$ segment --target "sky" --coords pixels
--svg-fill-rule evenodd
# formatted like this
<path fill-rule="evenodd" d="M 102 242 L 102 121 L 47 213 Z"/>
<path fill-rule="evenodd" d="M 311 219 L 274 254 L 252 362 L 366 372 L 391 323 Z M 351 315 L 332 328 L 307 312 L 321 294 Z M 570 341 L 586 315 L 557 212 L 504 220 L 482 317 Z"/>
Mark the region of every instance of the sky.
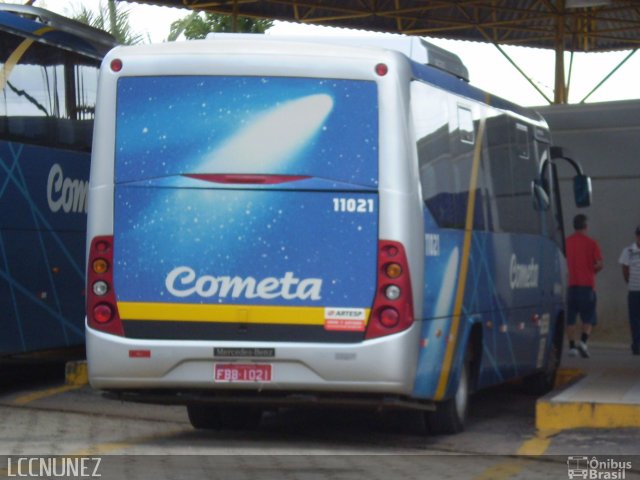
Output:
<path fill-rule="evenodd" d="M 493 45 L 479 43 L 427 38 L 425 39 L 458 55 L 469 70 L 471 84 L 495 95 L 525 106 L 547 105 L 548 103 Z M 614 68 L 628 55 L 627 52 L 575 54 L 574 58 L 569 98 L 569 103 L 578 103 Z M 124 3 L 130 14 L 130 23 L 134 31 L 142 34 L 152 42 L 162 42 L 167 38 L 171 22 L 188 15 L 190 10 L 128 3 Z M 536 84 L 548 98 L 553 99 L 554 71 L 554 53 L 549 50 L 507 46 L 503 48 L 515 62 Z M 640 53 L 636 53 L 597 91 L 587 99 L 588 103 L 632 99 L 640 99 L 640 84 L 636 81 L 640 71 Z M 282 22 L 278 22 L 267 33 L 272 35 L 303 34 L 321 35 L 348 32 L 344 29 L 331 28 Z M 82 5 L 97 11 L 100 0 L 36 0 L 35 5 L 69 16 Z M 567 54 L 564 67 L 569 70 L 569 55 Z M 13 0 L 12 4 L 25 2 Z"/>

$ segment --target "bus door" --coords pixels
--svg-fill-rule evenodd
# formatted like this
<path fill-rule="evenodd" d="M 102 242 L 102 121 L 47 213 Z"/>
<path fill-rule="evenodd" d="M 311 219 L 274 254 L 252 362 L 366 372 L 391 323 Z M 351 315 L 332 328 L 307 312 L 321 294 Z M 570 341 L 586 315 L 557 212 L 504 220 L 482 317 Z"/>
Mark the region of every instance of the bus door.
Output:
<path fill-rule="evenodd" d="M 559 312 L 563 309 L 564 299 L 563 279 L 566 273 L 566 266 L 563 254 L 564 250 L 564 234 L 562 220 L 561 200 L 558 186 L 556 166 L 550 161 L 549 136 L 547 131 L 536 128 L 535 137 L 535 150 L 540 166 L 540 180 L 545 192 L 548 196 L 548 207 L 540 210 L 542 236 L 545 240 L 544 261 L 545 267 L 542 271 L 541 285 L 543 297 L 542 302 L 543 312 L 540 318 L 539 329 L 539 350 L 535 361 L 538 367 L 542 366 L 544 355 L 543 351 L 554 338 L 556 322 Z"/>
<path fill-rule="evenodd" d="M 543 367 L 545 358 L 551 324 L 551 316 L 553 293 L 553 279 L 558 276 L 557 267 L 557 253 L 554 244 L 551 240 L 553 226 L 549 224 L 549 208 L 538 208 L 534 206 L 535 202 L 532 197 L 531 203 L 534 213 L 537 217 L 539 228 L 538 238 L 540 266 L 538 274 L 538 289 L 540 296 L 538 305 L 533 309 L 531 322 L 532 334 L 529 340 L 535 347 L 529 360 L 529 365 L 538 368 Z M 549 150 L 547 137 L 543 136 L 540 128 L 532 127 L 532 156 L 537 167 L 538 176 L 546 174 L 540 168 L 548 159 Z M 530 182 L 538 180 L 535 173 Z"/>
<path fill-rule="evenodd" d="M 512 145 L 513 215 L 508 223 L 508 228 L 513 234 L 514 242 L 509 272 L 510 284 L 514 300 L 514 327 L 518 329 L 519 374 L 524 374 L 536 368 L 544 359 L 546 337 L 541 340 L 540 333 L 548 331 L 549 319 L 549 280 L 553 275 L 553 266 L 548 264 L 552 250 L 551 245 L 544 233 L 545 229 L 544 214 L 535 208 L 532 197 L 532 182 L 538 178 L 540 169 L 538 143 L 534 135 L 536 127 L 515 118 L 511 123 Z"/>

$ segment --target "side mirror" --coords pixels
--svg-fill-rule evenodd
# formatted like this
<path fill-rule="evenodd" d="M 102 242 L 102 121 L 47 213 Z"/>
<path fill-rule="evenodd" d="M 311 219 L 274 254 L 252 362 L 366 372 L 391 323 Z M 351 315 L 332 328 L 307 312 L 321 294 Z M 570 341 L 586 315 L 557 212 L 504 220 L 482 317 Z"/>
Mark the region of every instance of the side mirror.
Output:
<path fill-rule="evenodd" d="M 540 180 L 533 180 L 531 186 L 531 191 L 532 195 L 533 207 L 536 211 L 545 211 L 549 209 L 550 205 L 550 201 L 549 197 Z"/>
<path fill-rule="evenodd" d="M 592 195 L 591 177 L 584 175 L 576 175 L 573 179 L 574 196 L 576 205 L 578 207 L 587 207 L 591 205 Z"/>

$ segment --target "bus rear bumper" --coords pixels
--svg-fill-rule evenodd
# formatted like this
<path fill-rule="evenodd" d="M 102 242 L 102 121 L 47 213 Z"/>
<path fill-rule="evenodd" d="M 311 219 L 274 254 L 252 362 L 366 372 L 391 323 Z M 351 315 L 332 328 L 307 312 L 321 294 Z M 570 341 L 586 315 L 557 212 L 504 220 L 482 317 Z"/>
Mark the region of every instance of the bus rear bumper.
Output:
<path fill-rule="evenodd" d="M 414 384 L 418 342 L 416 336 L 418 330 L 415 324 L 409 330 L 390 336 L 352 344 L 306 343 L 188 341 L 144 340 L 121 337 L 86 328 L 87 357 L 90 383 L 95 388 L 104 390 L 138 392 L 154 390 L 166 391 L 243 392 L 300 392 L 410 395 Z M 271 364 L 271 380 L 267 382 L 216 382 L 214 376 L 215 363 Z M 214 354 L 215 348 L 252 349 L 273 349 L 273 356 L 220 357 Z"/>

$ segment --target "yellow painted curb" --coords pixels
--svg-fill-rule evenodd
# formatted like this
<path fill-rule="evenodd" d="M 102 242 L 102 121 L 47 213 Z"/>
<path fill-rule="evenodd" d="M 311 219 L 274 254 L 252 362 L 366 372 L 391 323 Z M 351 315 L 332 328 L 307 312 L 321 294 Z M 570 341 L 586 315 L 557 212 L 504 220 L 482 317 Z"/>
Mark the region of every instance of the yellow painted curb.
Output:
<path fill-rule="evenodd" d="M 552 402 L 547 399 L 539 399 L 536 404 L 536 427 L 540 430 L 558 430 L 582 428 L 640 428 L 640 405 L 624 404 L 573 402 Z"/>
<path fill-rule="evenodd" d="M 578 401 L 553 401 L 554 396 L 584 376 L 584 372 L 576 368 L 564 368 L 558 370 L 556 381 L 556 390 L 536 401 L 536 428 L 540 431 L 556 431 L 581 428 L 640 428 L 640 405 L 631 404 L 602 403 Z"/>
<path fill-rule="evenodd" d="M 65 381 L 66 385 L 82 386 L 88 384 L 88 370 L 86 361 L 73 361 L 71 362 L 67 362 L 65 368 Z"/>

